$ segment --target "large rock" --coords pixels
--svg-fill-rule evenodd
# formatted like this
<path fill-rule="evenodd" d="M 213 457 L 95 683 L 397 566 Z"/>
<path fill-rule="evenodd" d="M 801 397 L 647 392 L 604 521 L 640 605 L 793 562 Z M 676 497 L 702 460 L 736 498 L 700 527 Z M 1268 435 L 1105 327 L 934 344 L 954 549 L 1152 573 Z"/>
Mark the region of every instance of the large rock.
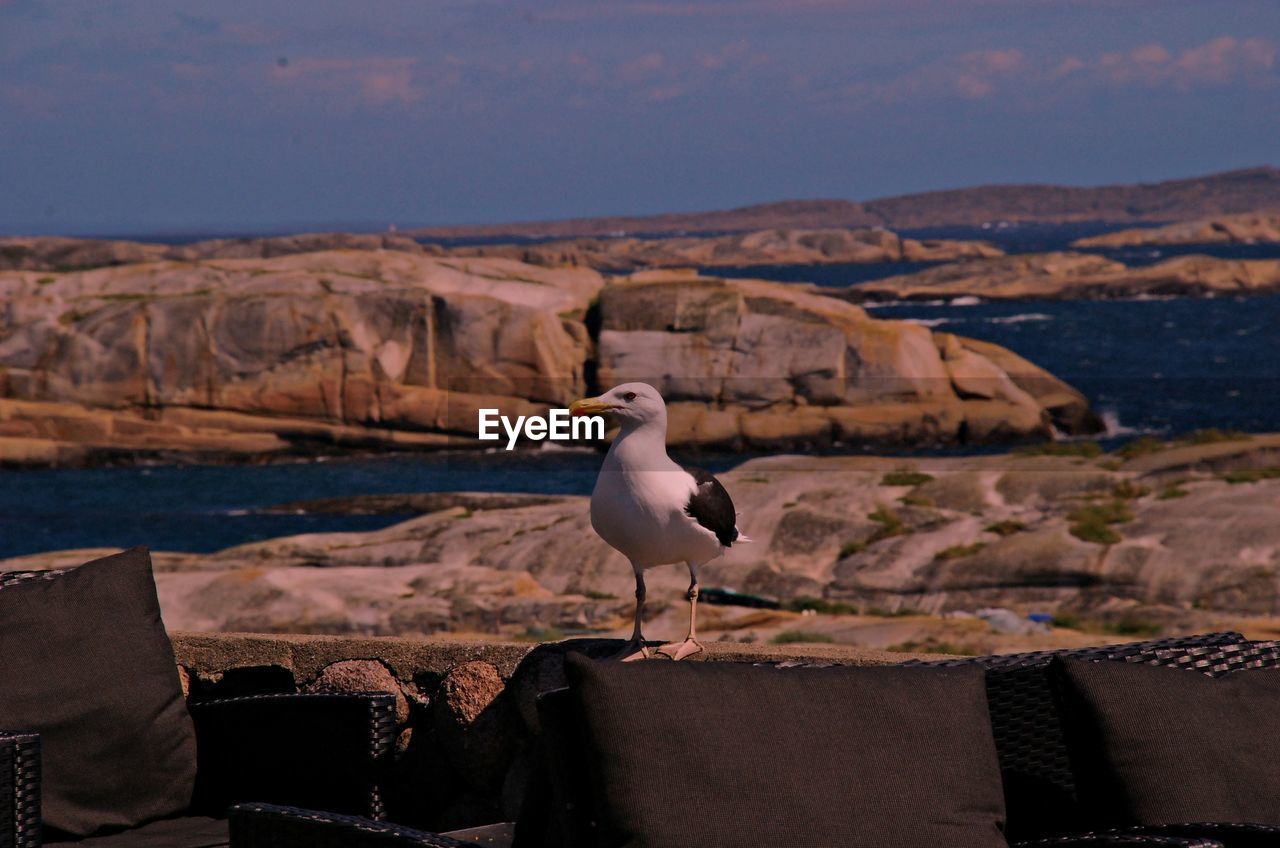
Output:
<path fill-rule="evenodd" d="M 1169 224 L 1164 226 L 1123 230 L 1077 240 L 1071 244 L 1076 248 L 1110 248 L 1149 245 L 1219 244 L 1224 243 L 1247 244 L 1280 242 L 1280 214 L 1250 213 Z"/>
<path fill-rule="evenodd" d="M 403 724 L 409 719 L 409 705 L 399 683 L 387 667 L 378 660 L 360 659 L 351 659 L 330 664 L 323 669 L 315 680 L 306 686 L 304 691 L 314 693 L 363 693 L 372 692 L 390 694 L 395 698 L 395 713 L 397 722 Z"/>
<path fill-rule="evenodd" d="M 861 309 L 780 284 L 647 272 L 607 287 L 601 295 L 598 378 L 603 385 L 642 380 L 657 386 L 668 400 L 673 441 L 760 447 L 799 442 L 821 444 L 891 441 L 910 443 L 987 441 L 1045 433 L 1050 423 L 1073 433 L 1097 430 L 1084 398 L 1065 384 L 1000 348 L 965 342 L 911 323 L 872 319 Z"/>
<path fill-rule="evenodd" d="M 1003 255 L 1001 250 L 985 241 L 923 240 L 903 238 L 888 230 L 876 229 L 771 229 L 739 234 L 641 239 L 634 238 L 580 239 L 524 244 L 477 245 L 452 249 L 455 255 L 500 256 L 540 265 L 561 266 L 587 266 L 606 271 L 625 271 L 642 268 L 925 261 L 947 261 L 970 257 L 993 257 Z"/>
<path fill-rule="evenodd" d="M 522 414 L 565 404 L 584 392 L 589 339 L 582 318 L 603 281 L 595 271 L 564 269 L 553 272 L 501 259 L 438 259 L 401 252 L 337 251 L 288 255 L 271 259 L 155 263 L 51 275 L 26 272 L 0 274 L 0 398 L 0 436 L 27 440 L 24 455 L 39 451 L 28 440 L 43 439 L 103 450 L 198 451 L 200 445 L 238 455 L 235 442 L 250 439 L 246 449 L 270 452 L 310 443 L 413 445 L 416 434 L 475 436 L 477 406 L 493 406 Z M 32 408 L 33 403 L 58 404 L 56 409 Z"/>
<path fill-rule="evenodd" d="M 857 303 L 906 300 L 930 300 L 969 297 L 997 300 L 1052 299 L 1098 299 L 1152 295 L 1262 294 L 1280 291 L 1280 260 L 1231 260 L 1200 256 L 1187 256 L 1169 259 L 1151 266 L 1131 268 L 1112 260 L 1088 253 L 1054 252 L 962 261 L 840 289 L 824 288 L 815 291 Z"/>

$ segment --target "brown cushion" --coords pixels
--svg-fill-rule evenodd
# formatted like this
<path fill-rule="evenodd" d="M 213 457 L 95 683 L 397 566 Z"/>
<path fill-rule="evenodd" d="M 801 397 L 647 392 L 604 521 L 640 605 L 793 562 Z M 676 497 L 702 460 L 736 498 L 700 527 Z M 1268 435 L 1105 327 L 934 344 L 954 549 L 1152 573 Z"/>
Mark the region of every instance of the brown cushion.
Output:
<path fill-rule="evenodd" d="M 148 550 L 135 548 L 44 579 L 25 580 L 0 587 L 0 729 L 39 732 L 42 744 L 42 809 L 46 826 L 75 835 L 86 835 L 105 827 L 126 827 L 182 811 L 190 803 L 195 773 L 195 737 L 181 691 L 172 648 L 161 620 Z"/>
<path fill-rule="evenodd" d="M 1055 667 L 1062 683 L 1064 727 L 1082 803 L 1094 826 L 1152 825 L 1187 822 L 1253 822 L 1280 826 L 1280 669 L 1238 671 L 1217 680 L 1190 670 L 1125 663 L 1058 660 Z"/>
<path fill-rule="evenodd" d="M 653 661 L 629 664 L 594 661 L 572 654 L 566 667 L 581 720 L 586 765 L 593 782 L 598 845 L 610 848 L 739 848 L 744 845 L 835 846 L 994 848 L 1002 847 L 1003 795 L 988 715 L 983 674 L 979 669 L 895 668 L 772 668 L 730 663 Z"/>

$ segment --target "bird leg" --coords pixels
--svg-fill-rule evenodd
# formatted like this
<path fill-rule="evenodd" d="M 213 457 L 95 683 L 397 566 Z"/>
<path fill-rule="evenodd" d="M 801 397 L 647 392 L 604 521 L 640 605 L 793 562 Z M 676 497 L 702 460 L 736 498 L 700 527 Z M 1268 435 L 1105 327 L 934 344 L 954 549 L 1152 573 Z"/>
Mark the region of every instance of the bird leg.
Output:
<path fill-rule="evenodd" d="M 688 635 L 683 642 L 663 644 L 657 651 L 675 660 L 680 660 L 705 650 L 703 646 L 696 638 L 696 613 L 699 590 L 696 574 L 690 566 L 691 582 L 687 595 L 690 605 L 690 615 Z"/>
<path fill-rule="evenodd" d="M 624 662 L 651 658 L 641 632 L 642 619 L 646 595 L 646 589 L 642 569 L 636 566 L 635 570 L 636 580 L 636 589 L 635 593 L 636 603 L 633 631 L 631 638 L 617 654 L 613 655 L 611 659 Z"/>

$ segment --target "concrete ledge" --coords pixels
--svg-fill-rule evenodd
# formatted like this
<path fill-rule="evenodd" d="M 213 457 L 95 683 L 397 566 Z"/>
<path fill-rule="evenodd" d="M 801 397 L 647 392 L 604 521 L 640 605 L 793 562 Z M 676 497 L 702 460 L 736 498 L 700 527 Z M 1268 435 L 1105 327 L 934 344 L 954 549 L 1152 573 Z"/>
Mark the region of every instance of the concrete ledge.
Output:
<path fill-rule="evenodd" d="M 193 698 L 298 691 L 384 691 L 396 696 L 399 724 L 394 773 L 387 800 L 392 821 L 437 830 L 450 830 L 515 819 L 531 770 L 534 740 L 539 732 L 535 698 L 541 693 L 564 686 L 563 657 L 575 651 L 599 658 L 618 651 L 620 641 L 588 638 L 538 645 L 532 643 L 275 634 L 178 632 L 171 635 L 184 683 Z M 890 653 L 833 645 L 750 645 L 712 642 L 696 661 L 883 665 L 931 655 Z"/>
<path fill-rule="evenodd" d="M 507 678 L 534 649 L 554 646 L 565 651 L 577 649 L 593 655 L 607 647 L 617 647 L 617 641 L 591 638 L 573 639 L 542 646 L 528 642 L 433 639 L 429 640 L 394 637 L 359 637 L 289 634 L 175 632 L 171 636 L 179 663 L 192 670 L 211 672 L 255 666 L 272 665 L 290 669 L 301 679 L 313 678 L 328 664 L 343 660 L 374 659 L 383 662 L 397 677 L 408 679 L 422 670 L 442 674 L 462 663 L 474 661 L 490 662 Z M 785 661 L 826 662 L 845 665 L 884 665 L 916 658 L 940 658 L 936 655 L 895 653 L 831 644 L 776 645 L 709 642 L 705 653 L 691 658 L 696 661 L 773 662 Z"/>

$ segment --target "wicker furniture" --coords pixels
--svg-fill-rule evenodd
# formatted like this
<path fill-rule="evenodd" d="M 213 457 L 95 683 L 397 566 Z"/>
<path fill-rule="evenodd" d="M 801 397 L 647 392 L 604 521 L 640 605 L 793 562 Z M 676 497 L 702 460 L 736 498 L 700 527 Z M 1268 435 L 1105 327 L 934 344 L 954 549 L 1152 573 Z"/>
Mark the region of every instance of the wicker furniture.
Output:
<path fill-rule="evenodd" d="M 1213 677 L 1219 677 L 1237 670 L 1267 668 L 1280 668 L 1280 642 L 1241 642 L 1233 644 L 1203 646 L 1186 651 L 1158 651 L 1155 657 L 1142 660 L 1150 664 L 1195 670 Z M 1280 827 L 1262 824 L 1244 823 L 1202 822 L 1139 827 L 1111 832 L 1117 834 L 1177 836 L 1190 836 L 1215 840 L 1230 848 L 1273 848 L 1280 843 Z"/>
<path fill-rule="evenodd" d="M 1242 824 L 1190 824 L 1100 833 L 1070 834 L 1077 803 L 1060 720 L 1047 672 L 1050 661 L 1059 655 L 1098 660 L 1110 659 L 1165 665 L 1222 674 L 1235 669 L 1280 666 L 1280 647 L 1273 643 L 1248 643 L 1238 633 L 1219 633 L 1069 651 L 1053 651 L 908 664 L 915 665 L 981 665 L 986 669 L 991 716 L 1009 803 L 1009 839 L 1016 848 L 1155 846 L 1206 848 L 1225 845 L 1237 848 L 1279 844 L 1280 828 Z M 232 848 L 291 848 L 295 846 L 370 846 L 456 846 L 468 844 L 447 835 L 403 828 L 352 817 L 253 802 L 231 808 Z M 542 698 L 541 712 L 554 703 L 556 692 Z"/>
<path fill-rule="evenodd" d="M 255 803 L 238 805 L 231 810 L 232 848 L 470 848 L 479 843 L 454 839 L 449 836 L 351 817 L 294 808 Z M 1013 848 L 1224 848 L 1221 843 L 1208 838 L 1116 833 L 1061 837 L 1014 844 Z"/>
<path fill-rule="evenodd" d="M 1203 635 L 1066 651 L 1050 651 L 908 664 L 941 666 L 982 665 L 987 671 L 988 704 L 1006 793 L 1007 832 L 1011 840 L 1035 839 L 1078 830 L 1081 817 L 1061 719 L 1048 672 L 1051 660 L 1057 656 L 1088 660 L 1117 660 L 1193 668 L 1198 663 L 1214 662 L 1209 657 L 1234 657 L 1232 668 L 1245 666 L 1244 656 L 1255 653 L 1240 646 L 1245 640 L 1238 632 Z"/>
<path fill-rule="evenodd" d="M 187 706 L 196 734 L 196 779 L 191 808 L 178 817 L 87 840 L 94 846 L 162 845 L 166 848 L 228 844 L 226 814 L 230 805 L 243 801 L 266 801 L 325 809 L 378 821 L 385 815 L 381 788 L 395 739 L 395 701 L 388 693 L 361 694 L 284 694 L 190 701 Z M 41 818 L 41 765 L 39 736 L 19 728 L 0 728 L 0 848 L 38 848 L 59 836 L 44 833 Z M 55 580 L 62 572 L 0 573 L 0 592 L 28 581 Z"/>
<path fill-rule="evenodd" d="M 192 819 L 224 816 L 229 806 L 238 801 L 267 800 L 337 811 L 377 822 L 385 816 L 381 788 L 394 738 L 394 698 L 385 694 L 261 695 L 191 703 L 198 741 L 197 791 L 190 813 Z M 39 740 L 35 735 L 0 735 L 0 848 L 39 848 L 42 844 L 39 805 Z M 109 838 L 123 846 L 131 843 L 129 830 Z"/>

